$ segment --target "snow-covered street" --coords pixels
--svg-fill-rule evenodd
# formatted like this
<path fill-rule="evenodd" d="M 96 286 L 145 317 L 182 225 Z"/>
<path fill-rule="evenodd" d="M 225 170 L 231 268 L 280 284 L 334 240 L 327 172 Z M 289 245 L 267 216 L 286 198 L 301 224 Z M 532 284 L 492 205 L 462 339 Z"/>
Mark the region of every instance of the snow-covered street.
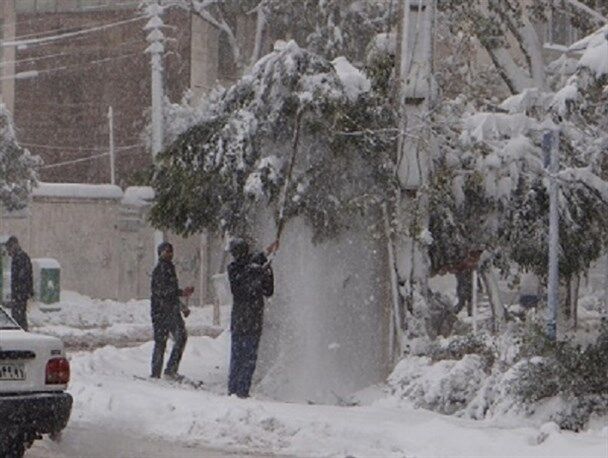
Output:
<path fill-rule="evenodd" d="M 355 395 L 358 406 L 348 407 L 278 402 L 254 390 L 252 398 L 244 400 L 225 396 L 230 337 L 227 331 L 216 337 L 190 337 L 180 369 L 181 373 L 191 379 L 204 381 L 204 390 L 163 380 L 153 381 L 148 379 L 152 342 L 125 347 L 106 346 L 90 351 L 71 352 L 72 381 L 69 390 L 74 397 L 74 405 L 70 426 L 66 429 L 63 444 L 55 444 L 46 439 L 35 446 L 30 455 L 39 457 L 71 456 L 69 450 L 80 450 L 76 442 L 93 437 L 86 425 L 96 425 L 102 432 L 119 430 L 124 437 L 134 437 L 147 443 L 179 444 L 175 456 L 191 456 L 190 451 L 204 449 L 221 450 L 229 454 L 272 454 L 292 456 L 419 457 L 457 456 L 604 457 L 608 451 L 608 428 L 597 424 L 587 432 L 577 434 L 553 429 L 551 424 L 543 425 L 518 417 L 481 421 L 446 416 L 414 407 L 408 402 L 392 396 L 384 386 L 371 387 Z M 118 324 L 129 312 L 136 317 L 147 304 L 142 302 L 110 306 L 106 318 Z M 72 312 L 66 305 L 61 312 L 49 312 L 46 321 L 51 322 L 59 317 L 69 324 L 77 323 L 78 307 L 72 304 Z M 156 456 L 137 452 L 132 446 L 115 456 Z M 119 437 L 112 445 L 119 448 L 129 443 Z M 78 329 L 66 327 L 65 332 L 72 336 Z M 99 455 L 91 448 L 91 458 Z M 91 301 L 90 305 L 99 305 L 99 301 Z M 75 296 L 70 293 L 66 296 L 74 300 Z M 81 451 L 81 457 L 90 456 Z M 197 323 L 189 321 L 196 328 Z"/>
<path fill-rule="evenodd" d="M 102 429 L 96 424 L 73 424 L 64 430 L 61 441 L 57 443 L 47 439 L 36 443 L 26 456 L 30 458 L 105 458 L 110 457 L 133 458 L 165 458 L 169 456 L 179 458 L 198 458 L 202 456 L 209 458 L 235 458 L 242 455 L 219 451 L 207 448 L 201 445 L 184 445 L 171 442 L 140 437 L 113 429 Z M 265 458 L 265 455 L 247 455 L 247 458 Z"/>

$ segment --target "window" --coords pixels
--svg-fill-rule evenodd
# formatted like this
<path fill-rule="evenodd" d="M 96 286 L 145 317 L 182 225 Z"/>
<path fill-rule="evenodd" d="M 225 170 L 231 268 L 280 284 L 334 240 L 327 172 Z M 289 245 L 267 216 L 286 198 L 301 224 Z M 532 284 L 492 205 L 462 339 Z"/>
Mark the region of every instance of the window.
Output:
<path fill-rule="evenodd" d="M 19 329 L 19 326 L 15 324 L 5 311 L 4 309 L 0 308 L 0 330 L 5 329 Z"/>

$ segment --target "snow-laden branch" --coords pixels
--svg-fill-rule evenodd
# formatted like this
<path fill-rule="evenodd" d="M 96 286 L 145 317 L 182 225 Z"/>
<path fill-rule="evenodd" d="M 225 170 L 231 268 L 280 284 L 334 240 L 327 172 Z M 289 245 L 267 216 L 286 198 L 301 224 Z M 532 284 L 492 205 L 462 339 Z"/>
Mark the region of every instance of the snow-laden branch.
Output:
<path fill-rule="evenodd" d="M 567 3 L 571 5 L 571 6 L 584 12 L 598 21 L 603 24 L 608 22 L 608 18 L 604 16 L 600 13 L 577 0 L 566 0 Z"/>
<path fill-rule="evenodd" d="M 208 7 L 216 3 L 215 1 L 208 1 L 200 2 L 193 0 L 191 0 L 192 11 L 204 20 L 221 31 L 226 33 L 233 55 L 234 60 L 239 69 L 243 64 L 241 58 L 241 50 L 235 35 L 232 29 L 222 16 L 219 20 L 213 16 L 208 9 Z"/>
<path fill-rule="evenodd" d="M 260 3 L 255 9 L 256 17 L 256 27 L 254 43 L 254 48 L 251 57 L 249 61 L 249 65 L 252 66 L 258 61 L 261 56 L 262 50 L 262 40 L 265 27 L 266 23 L 266 17 L 265 12 Z"/>

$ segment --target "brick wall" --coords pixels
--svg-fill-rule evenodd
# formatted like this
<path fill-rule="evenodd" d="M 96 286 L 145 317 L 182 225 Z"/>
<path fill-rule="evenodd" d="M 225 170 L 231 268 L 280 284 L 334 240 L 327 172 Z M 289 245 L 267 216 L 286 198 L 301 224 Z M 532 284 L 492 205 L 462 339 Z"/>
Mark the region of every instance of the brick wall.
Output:
<path fill-rule="evenodd" d="M 114 139 L 117 150 L 116 157 L 117 184 L 124 185 L 132 181 L 133 174 L 150 164 L 150 155 L 144 146 L 121 149 L 121 147 L 142 144 L 141 134 L 147 122 L 147 110 L 150 105 L 150 76 L 149 55 L 143 53 L 147 45 L 142 27 L 146 23 L 144 19 L 107 29 L 16 51 L 15 74 L 35 70 L 39 72 L 38 77 L 15 80 L 14 119 L 19 141 L 44 159 L 46 166 L 84 158 L 107 152 L 108 138 L 108 107 L 112 105 L 114 113 Z M 140 14 L 138 9 L 123 9 L 64 12 L 17 12 L 16 37 L 40 37 L 42 32 L 55 31 L 62 33 L 130 19 Z M 165 74 L 165 86 L 168 97 L 176 102 L 190 86 L 190 15 L 180 10 L 171 10 L 165 16 L 165 34 L 171 39 L 166 43 Z M 79 182 L 98 183 L 109 182 L 110 176 L 108 155 L 99 158 L 56 167 L 44 168 L 41 173 L 41 180 L 49 182 Z"/>

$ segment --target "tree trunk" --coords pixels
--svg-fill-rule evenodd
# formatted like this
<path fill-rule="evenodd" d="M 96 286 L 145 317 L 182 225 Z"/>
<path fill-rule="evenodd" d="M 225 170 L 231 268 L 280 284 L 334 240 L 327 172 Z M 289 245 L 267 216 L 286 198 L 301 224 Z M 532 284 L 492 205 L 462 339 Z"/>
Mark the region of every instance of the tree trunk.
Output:
<path fill-rule="evenodd" d="M 489 267 L 480 271 L 480 275 L 487 293 L 490 303 L 492 315 L 492 332 L 498 332 L 503 328 L 506 317 L 506 312 L 501 299 L 497 281 L 491 267 Z"/>

